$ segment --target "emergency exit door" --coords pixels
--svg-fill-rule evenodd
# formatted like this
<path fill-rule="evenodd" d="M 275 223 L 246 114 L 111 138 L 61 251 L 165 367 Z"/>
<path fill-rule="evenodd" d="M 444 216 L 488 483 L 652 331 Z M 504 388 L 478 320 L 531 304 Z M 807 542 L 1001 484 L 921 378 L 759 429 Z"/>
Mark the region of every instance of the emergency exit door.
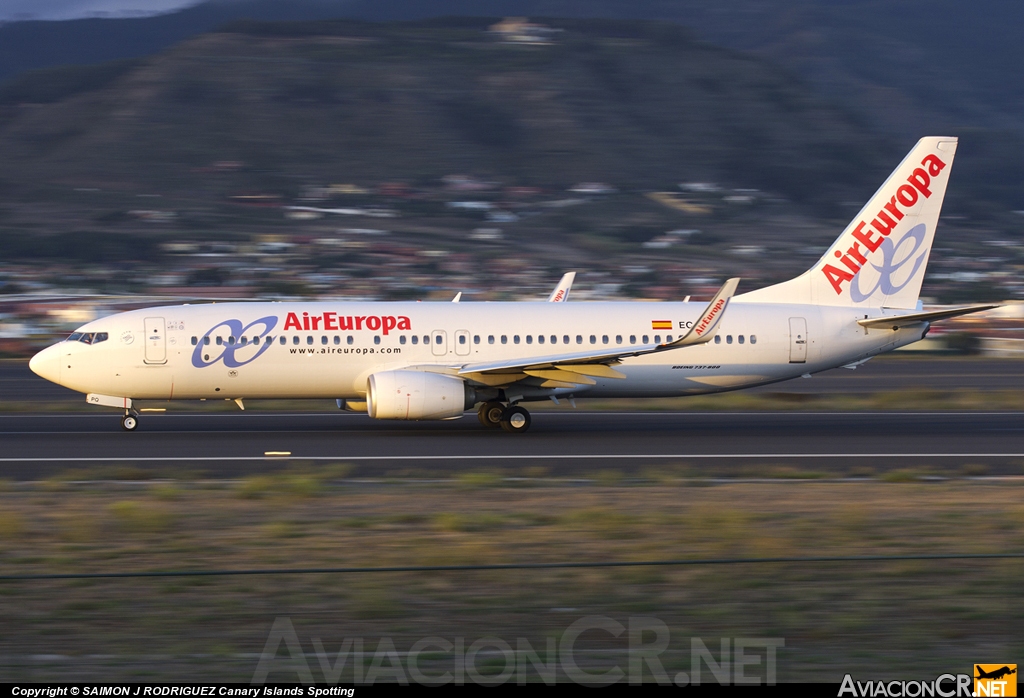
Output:
<path fill-rule="evenodd" d="M 442 356 L 448 353 L 446 331 L 434 330 L 431 336 L 431 343 L 432 353 L 437 356 Z"/>
<path fill-rule="evenodd" d="M 166 346 L 165 323 L 164 318 L 158 318 L 153 317 L 144 319 L 145 337 L 145 363 L 150 364 L 161 364 L 166 363 Z"/>
<path fill-rule="evenodd" d="M 805 318 L 789 318 L 790 336 L 790 363 L 805 363 L 807 354 L 807 324 Z"/>

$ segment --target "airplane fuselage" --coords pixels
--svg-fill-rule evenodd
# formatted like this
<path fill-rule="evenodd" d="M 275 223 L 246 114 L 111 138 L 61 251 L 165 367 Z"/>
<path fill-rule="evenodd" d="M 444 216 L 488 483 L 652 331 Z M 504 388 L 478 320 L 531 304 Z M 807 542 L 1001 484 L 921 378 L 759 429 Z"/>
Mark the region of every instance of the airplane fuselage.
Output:
<path fill-rule="evenodd" d="M 33 371 L 76 391 L 143 400 L 238 398 L 322 398 L 365 399 L 370 374 L 406 368 L 452 374 L 463 364 L 590 351 L 613 350 L 672 341 L 686 334 L 705 306 L 700 303 L 580 302 L 570 303 L 418 303 L 334 302 L 296 303 L 274 302 L 166 306 L 122 313 L 91 322 L 76 331 L 82 335 L 107 336 L 102 342 L 63 341 L 43 351 L 33 361 Z M 541 389 L 542 379 L 525 378 L 517 391 L 525 401 L 569 394 L 584 397 L 649 397 L 691 395 L 750 387 L 846 365 L 921 339 L 928 326 L 925 322 L 899 329 L 864 329 L 856 321 L 881 311 L 811 305 L 744 303 L 739 296 L 731 303 L 713 342 L 623 359 L 615 368 L 624 378 L 593 377 L 594 384 L 558 389 Z"/>

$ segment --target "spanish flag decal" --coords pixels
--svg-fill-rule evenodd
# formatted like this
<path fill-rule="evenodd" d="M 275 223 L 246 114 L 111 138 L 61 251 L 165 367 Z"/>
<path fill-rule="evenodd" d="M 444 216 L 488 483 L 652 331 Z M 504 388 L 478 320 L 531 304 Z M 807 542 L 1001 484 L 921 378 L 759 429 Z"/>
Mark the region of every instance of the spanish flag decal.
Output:
<path fill-rule="evenodd" d="M 652 320 L 652 330 L 672 330 L 672 321 L 668 320 Z"/>

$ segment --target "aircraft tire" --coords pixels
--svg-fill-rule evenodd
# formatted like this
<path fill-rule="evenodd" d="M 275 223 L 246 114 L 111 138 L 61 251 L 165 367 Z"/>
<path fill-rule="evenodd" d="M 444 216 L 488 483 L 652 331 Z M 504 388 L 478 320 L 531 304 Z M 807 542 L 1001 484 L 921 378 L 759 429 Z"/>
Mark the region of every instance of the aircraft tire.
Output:
<path fill-rule="evenodd" d="M 500 424 L 502 429 L 509 433 L 522 433 L 529 430 L 531 423 L 531 418 L 529 412 L 524 408 L 517 406 L 510 406 L 503 413 Z"/>
<path fill-rule="evenodd" d="M 125 415 L 121 421 L 121 425 L 124 430 L 130 432 L 136 430 L 138 426 L 138 420 L 135 416 L 131 415 Z"/>
<path fill-rule="evenodd" d="M 482 404 L 478 409 L 478 419 L 483 426 L 490 428 L 499 428 L 501 425 L 501 421 L 505 408 L 502 403 L 495 401 L 490 401 Z"/>

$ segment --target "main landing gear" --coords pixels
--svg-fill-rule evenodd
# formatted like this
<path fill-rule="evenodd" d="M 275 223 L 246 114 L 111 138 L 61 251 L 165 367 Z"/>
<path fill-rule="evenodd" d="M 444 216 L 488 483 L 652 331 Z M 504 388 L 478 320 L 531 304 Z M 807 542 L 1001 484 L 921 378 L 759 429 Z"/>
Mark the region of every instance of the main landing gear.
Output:
<path fill-rule="evenodd" d="M 530 414 L 527 410 L 517 405 L 504 406 L 500 401 L 489 401 L 481 405 L 478 409 L 478 419 L 483 426 L 490 428 L 500 428 L 509 433 L 523 433 L 529 429 L 531 422 Z"/>

